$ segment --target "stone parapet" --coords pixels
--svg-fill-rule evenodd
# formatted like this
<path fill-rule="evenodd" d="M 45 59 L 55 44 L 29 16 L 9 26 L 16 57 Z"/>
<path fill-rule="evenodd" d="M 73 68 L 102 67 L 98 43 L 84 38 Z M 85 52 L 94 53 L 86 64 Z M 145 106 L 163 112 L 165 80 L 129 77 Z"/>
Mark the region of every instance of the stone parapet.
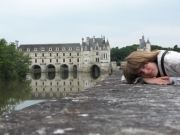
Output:
<path fill-rule="evenodd" d="M 5 114 L 0 117 L 0 134 L 27 135 L 49 135 L 53 134 L 82 135 L 155 135 L 153 134 L 160 135 L 180 134 L 180 125 L 179 121 L 180 117 L 180 93 L 179 86 L 167 85 L 160 85 L 138 84 L 134 85 L 121 83 L 120 79 L 121 75 L 121 71 L 119 70 L 101 82 L 92 87 L 78 93 L 72 94 L 60 100 L 54 99 L 31 106 L 21 110 L 12 112 L 9 114 Z"/>

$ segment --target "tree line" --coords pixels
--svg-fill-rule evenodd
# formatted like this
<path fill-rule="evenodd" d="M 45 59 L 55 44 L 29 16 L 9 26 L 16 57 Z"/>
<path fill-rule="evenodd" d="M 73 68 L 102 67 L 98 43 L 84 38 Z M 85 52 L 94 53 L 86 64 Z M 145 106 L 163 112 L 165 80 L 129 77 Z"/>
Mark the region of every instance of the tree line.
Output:
<path fill-rule="evenodd" d="M 28 55 L 24 54 L 25 53 L 21 51 L 17 51 L 15 47 L 15 43 L 9 43 L 4 39 L 0 39 L 0 80 L 15 79 L 17 79 L 23 76 L 27 76 L 25 75 L 29 72 L 29 68 L 30 62 L 31 64 L 30 57 Z"/>
<path fill-rule="evenodd" d="M 132 45 L 120 48 L 116 47 L 115 48 L 111 48 L 111 61 L 116 61 L 118 65 L 119 65 L 121 61 L 125 61 L 124 60 L 131 52 L 136 51 L 139 46 L 139 44 L 134 44 Z M 176 45 L 172 48 L 169 47 L 167 48 L 156 45 L 151 45 L 151 50 L 173 50 L 179 52 L 180 52 L 180 48 L 178 48 L 178 45 Z"/>

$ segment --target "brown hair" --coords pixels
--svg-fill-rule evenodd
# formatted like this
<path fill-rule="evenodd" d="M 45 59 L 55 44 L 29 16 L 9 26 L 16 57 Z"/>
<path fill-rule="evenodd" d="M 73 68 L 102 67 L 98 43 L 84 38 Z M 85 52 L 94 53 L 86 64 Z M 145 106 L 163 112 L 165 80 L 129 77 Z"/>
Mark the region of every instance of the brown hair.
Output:
<path fill-rule="evenodd" d="M 137 79 L 138 75 L 138 72 L 139 68 L 143 66 L 145 64 L 149 62 L 153 62 L 157 59 L 156 58 L 160 51 L 158 50 L 154 50 L 156 51 L 149 52 L 139 51 L 135 51 L 130 54 L 125 60 L 126 60 L 126 64 L 125 64 L 123 69 L 123 73 L 126 79 L 127 83 L 133 83 L 136 77 Z"/>

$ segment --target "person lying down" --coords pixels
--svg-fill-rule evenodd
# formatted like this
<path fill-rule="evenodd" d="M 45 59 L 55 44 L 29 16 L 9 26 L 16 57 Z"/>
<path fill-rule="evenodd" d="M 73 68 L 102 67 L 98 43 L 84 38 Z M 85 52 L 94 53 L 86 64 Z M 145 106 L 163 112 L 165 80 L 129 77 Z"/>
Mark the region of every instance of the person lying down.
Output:
<path fill-rule="evenodd" d="M 151 52 L 137 51 L 132 52 L 125 60 L 126 60 L 126 63 L 123 68 L 123 75 L 121 78 L 122 81 L 130 84 L 137 83 L 157 84 L 162 85 L 166 85 L 171 84 L 176 85 L 180 85 L 180 53 L 174 51 L 160 50 L 156 50 Z"/>

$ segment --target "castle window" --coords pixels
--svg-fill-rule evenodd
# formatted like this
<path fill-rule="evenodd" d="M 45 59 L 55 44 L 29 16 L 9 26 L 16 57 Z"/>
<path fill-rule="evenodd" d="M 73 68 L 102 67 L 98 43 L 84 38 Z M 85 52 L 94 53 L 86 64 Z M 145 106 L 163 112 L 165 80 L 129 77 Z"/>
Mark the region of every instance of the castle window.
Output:
<path fill-rule="evenodd" d="M 37 54 L 35 52 L 35 57 L 37 57 Z"/>
<path fill-rule="evenodd" d="M 44 63 L 44 59 L 42 59 L 42 63 Z"/>
<path fill-rule="evenodd" d="M 50 52 L 50 56 L 51 58 L 51 54 Z"/>
<path fill-rule="evenodd" d="M 78 57 L 77 62 L 79 62 L 79 58 Z"/>
<path fill-rule="evenodd" d="M 65 48 L 63 46 L 62 51 L 65 51 Z"/>
<path fill-rule="evenodd" d="M 69 50 L 72 50 L 72 47 L 69 47 Z"/>
<path fill-rule="evenodd" d="M 98 50 L 98 46 L 96 46 L 96 50 Z"/>
<path fill-rule="evenodd" d="M 79 53 L 77 53 L 77 56 L 79 56 Z"/>
<path fill-rule="evenodd" d="M 56 51 L 59 51 L 59 48 L 56 48 Z"/>
<path fill-rule="evenodd" d="M 43 48 L 41 48 L 41 51 L 45 51 L 45 49 Z"/>
<path fill-rule="evenodd" d="M 63 62 L 65 62 L 65 59 L 63 59 Z"/>
<path fill-rule="evenodd" d="M 69 62 L 71 62 L 71 59 L 69 59 Z"/>
<path fill-rule="evenodd" d="M 96 55 L 99 55 L 98 51 L 97 53 L 96 51 Z"/>
<path fill-rule="evenodd" d="M 52 51 L 52 48 L 49 48 L 49 51 Z"/>
<path fill-rule="evenodd" d="M 57 64 L 58 63 L 58 59 L 56 59 Z"/>
<path fill-rule="evenodd" d="M 35 59 L 35 63 L 37 63 L 37 59 Z"/>
<path fill-rule="evenodd" d="M 37 48 L 34 48 L 34 51 L 37 51 Z"/>
<path fill-rule="evenodd" d="M 71 56 L 71 52 L 69 55 Z"/>
<path fill-rule="evenodd" d="M 79 47 L 76 47 L 76 50 L 79 50 Z"/>
<path fill-rule="evenodd" d="M 27 48 L 27 51 L 30 51 L 30 48 Z"/>
<path fill-rule="evenodd" d="M 58 52 L 56 55 L 58 56 Z"/>
<path fill-rule="evenodd" d="M 52 59 L 50 59 L 50 64 L 52 61 Z"/>
<path fill-rule="evenodd" d="M 63 53 L 63 56 L 65 56 L 65 53 Z"/>

